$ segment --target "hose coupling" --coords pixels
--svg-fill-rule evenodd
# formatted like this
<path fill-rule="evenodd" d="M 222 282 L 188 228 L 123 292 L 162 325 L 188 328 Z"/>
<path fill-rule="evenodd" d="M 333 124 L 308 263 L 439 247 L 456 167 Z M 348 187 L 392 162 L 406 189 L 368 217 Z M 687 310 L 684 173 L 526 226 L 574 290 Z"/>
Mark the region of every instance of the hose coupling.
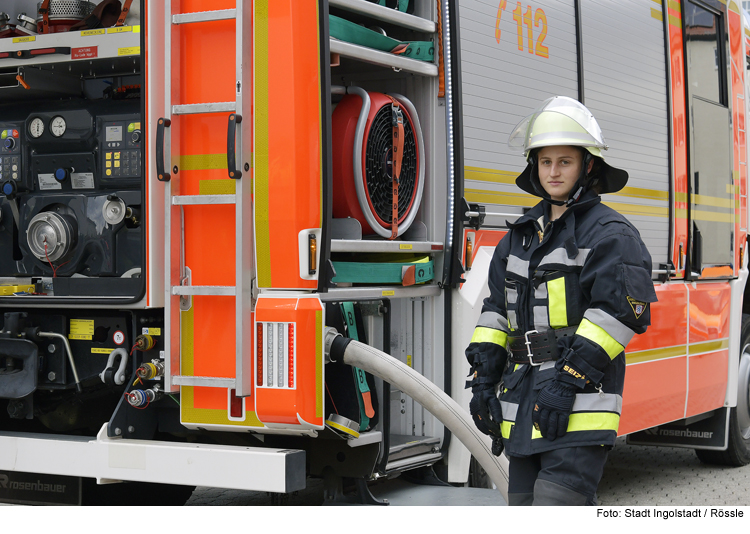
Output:
<path fill-rule="evenodd" d="M 343 354 L 351 339 L 343 337 L 335 328 L 326 326 L 324 336 L 324 347 L 325 361 L 326 363 L 335 362 L 339 362 L 343 360 Z"/>

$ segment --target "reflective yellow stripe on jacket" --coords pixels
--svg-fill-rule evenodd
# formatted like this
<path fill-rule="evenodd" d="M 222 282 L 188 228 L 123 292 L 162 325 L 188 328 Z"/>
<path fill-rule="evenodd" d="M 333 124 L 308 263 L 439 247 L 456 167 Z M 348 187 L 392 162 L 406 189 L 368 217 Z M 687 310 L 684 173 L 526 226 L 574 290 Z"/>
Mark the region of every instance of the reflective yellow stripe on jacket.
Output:
<path fill-rule="evenodd" d="M 613 359 L 624 351 L 624 347 L 603 329 L 585 318 L 584 318 L 576 331 L 576 334 L 591 341 L 599 346 Z"/>
<path fill-rule="evenodd" d="M 560 328 L 568 326 L 567 317 L 567 308 L 565 286 L 565 278 L 561 277 L 554 280 L 550 280 L 547 284 L 549 308 L 549 323 L 552 328 Z"/>
<path fill-rule="evenodd" d="M 574 413 L 570 415 L 567 432 L 609 430 L 618 432 L 620 416 L 615 413 L 608 413 L 596 412 L 594 413 Z M 532 427 L 532 439 L 542 438 L 541 433 Z"/>
<path fill-rule="evenodd" d="M 510 434 L 512 429 L 515 424 L 514 422 L 504 421 L 501 424 L 501 433 L 503 438 L 508 439 L 510 438 Z"/>
<path fill-rule="evenodd" d="M 499 345 L 505 348 L 507 343 L 507 334 L 502 331 L 490 328 L 482 327 L 476 327 L 470 343 L 479 343 L 488 342 Z"/>

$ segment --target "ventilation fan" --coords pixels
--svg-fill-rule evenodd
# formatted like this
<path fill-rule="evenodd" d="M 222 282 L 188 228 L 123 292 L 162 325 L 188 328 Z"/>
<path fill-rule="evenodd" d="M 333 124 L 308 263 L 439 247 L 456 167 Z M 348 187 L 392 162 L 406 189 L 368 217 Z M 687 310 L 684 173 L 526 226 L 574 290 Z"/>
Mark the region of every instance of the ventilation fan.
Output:
<path fill-rule="evenodd" d="M 378 234 L 386 239 L 402 235 L 412 224 L 419 208 L 424 187 L 424 145 L 419 120 L 413 104 L 403 96 L 369 92 L 357 87 L 348 87 L 346 96 L 338 103 L 332 117 L 333 193 L 333 218 L 353 217 L 359 221 L 364 235 Z M 397 225 L 393 225 L 394 213 L 393 155 L 394 151 L 393 124 L 394 111 L 401 114 L 403 121 L 403 145 L 400 176 L 397 191 L 398 214 Z"/>

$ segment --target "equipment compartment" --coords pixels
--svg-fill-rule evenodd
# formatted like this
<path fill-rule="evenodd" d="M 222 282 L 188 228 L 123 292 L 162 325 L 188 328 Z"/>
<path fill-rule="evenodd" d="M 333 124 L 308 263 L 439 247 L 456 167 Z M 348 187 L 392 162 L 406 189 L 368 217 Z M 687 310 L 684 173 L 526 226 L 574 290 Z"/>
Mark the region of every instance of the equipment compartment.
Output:
<path fill-rule="evenodd" d="M 435 112 L 438 95 L 438 54 L 430 61 L 422 61 L 331 38 L 332 148 L 333 162 L 332 215 L 330 251 L 334 269 L 338 266 L 356 271 L 359 264 L 371 262 L 376 269 L 387 268 L 387 258 L 380 253 L 426 253 L 428 263 L 441 260 L 431 255 L 442 251 L 443 228 L 432 224 L 444 211 L 446 162 L 444 152 L 432 149 L 440 140 L 444 115 Z M 412 2 L 414 15 L 361 0 L 335 0 L 330 3 L 330 14 L 374 30 L 402 42 L 431 42 L 437 51 L 438 12 L 432 2 Z M 403 157 L 399 182 L 398 237 L 394 239 L 393 211 L 394 123 L 398 112 L 404 126 Z M 339 289 L 351 283 L 350 277 L 332 276 L 326 282 Z M 363 275 L 357 283 L 376 285 L 401 281 L 386 282 Z"/>

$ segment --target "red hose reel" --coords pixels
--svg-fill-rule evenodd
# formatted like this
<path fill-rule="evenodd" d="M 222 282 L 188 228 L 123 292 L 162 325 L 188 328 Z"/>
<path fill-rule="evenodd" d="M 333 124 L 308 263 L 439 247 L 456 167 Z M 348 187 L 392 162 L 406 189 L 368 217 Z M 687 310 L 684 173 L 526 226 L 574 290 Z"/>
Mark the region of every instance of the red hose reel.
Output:
<path fill-rule="evenodd" d="M 418 117 L 413 104 L 403 96 L 364 91 L 357 87 L 348 87 L 346 96 L 339 102 L 332 116 L 333 196 L 333 218 L 344 218 L 351 217 L 359 221 L 364 235 L 376 234 L 389 239 L 402 235 L 411 225 L 419 208 L 424 187 L 424 146 Z M 400 175 L 397 187 L 398 218 L 397 225 L 393 225 L 394 212 L 393 153 L 398 150 L 393 138 L 394 120 L 398 112 L 403 120 L 403 140 Z"/>

